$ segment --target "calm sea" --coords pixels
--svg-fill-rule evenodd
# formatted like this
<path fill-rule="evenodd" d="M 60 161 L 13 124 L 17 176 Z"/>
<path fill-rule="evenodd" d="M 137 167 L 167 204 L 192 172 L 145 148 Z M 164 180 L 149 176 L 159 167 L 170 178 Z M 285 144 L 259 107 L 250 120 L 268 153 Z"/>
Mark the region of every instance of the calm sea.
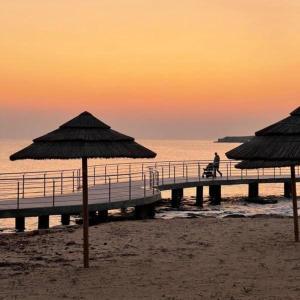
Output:
<path fill-rule="evenodd" d="M 214 152 L 217 151 L 220 155 L 222 159 L 226 159 L 224 153 L 238 144 L 232 144 L 214 143 L 213 141 L 201 140 L 145 140 L 141 139 L 136 141 L 156 152 L 157 154 L 156 160 L 186 160 L 213 159 Z M 18 172 L 32 170 L 32 171 L 65 169 L 74 167 L 76 168 L 80 167 L 80 160 L 71 160 L 31 161 L 29 160 L 13 162 L 9 161 L 9 155 L 30 144 L 31 140 L 0 140 L 0 173 L 11 172 Z M 137 160 L 119 159 L 111 159 L 107 160 L 101 159 L 92 159 L 88 161 L 90 165 L 95 164 L 135 161 Z"/>
<path fill-rule="evenodd" d="M 291 215 L 291 205 L 290 201 L 282 199 L 283 188 L 282 184 L 262 184 L 260 187 L 260 195 L 265 196 L 272 196 L 278 200 L 277 204 L 263 205 L 246 203 L 243 198 L 247 195 L 247 186 L 242 185 L 238 186 L 226 186 L 222 187 L 222 196 L 225 200 L 220 207 L 211 207 L 207 202 L 203 210 L 201 211 L 193 206 L 195 193 L 195 189 L 185 189 L 185 196 L 186 200 L 181 210 L 171 210 L 167 203 L 158 209 L 157 218 L 187 217 L 196 215 L 223 216 L 230 214 L 241 214 L 245 215 L 268 214 Z M 158 153 L 156 160 L 213 160 L 214 152 L 218 152 L 222 160 L 226 158 L 224 153 L 239 144 L 216 143 L 208 140 L 146 140 L 140 139 L 138 142 Z M 76 168 L 80 168 L 80 160 L 69 160 L 33 161 L 29 160 L 12 162 L 8 159 L 10 155 L 29 144 L 31 140 L 0 140 L 0 173 L 14 172 L 50 170 Z M 135 161 L 126 159 L 111 159 L 107 160 L 101 159 L 88 160 L 90 165 L 99 164 Z M 14 226 L 14 220 L 0 220 L 0 230 L 11 230 Z M 26 225 L 28 229 L 36 228 L 36 218 L 28 218 Z M 52 217 L 50 222 L 52 226 L 58 224 L 58 218 Z M 162 197 L 166 198 L 170 197 L 170 192 L 164 192 Z M 207 190 L 203 191 L 207 194 Z"/>

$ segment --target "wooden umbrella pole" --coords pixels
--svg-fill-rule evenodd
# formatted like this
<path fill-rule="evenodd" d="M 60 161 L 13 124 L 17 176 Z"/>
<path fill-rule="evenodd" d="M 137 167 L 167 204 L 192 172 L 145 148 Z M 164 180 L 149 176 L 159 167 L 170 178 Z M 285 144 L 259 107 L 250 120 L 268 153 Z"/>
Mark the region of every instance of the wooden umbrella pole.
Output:
<path fill-rule="evenodd" d="M 82 185 L 83 205 L 83 252 L 84 264 L 84 268 L 89 268 L 89 238 L 88 233 L 89 227 L 89 223 L 88 202 L 88 173 L 87 162 L 87 158 L 83 158 L 82 161 Z"/>
<path fill-rule="evenodd" d="M 296 185 L 295 166 L 291 166 L 291 180 L 292 190 L 293 208 L 294 225 L 295 241 L 295 242 L 299 242 L 299 232 L 298 217 L 297 198 Z"/>

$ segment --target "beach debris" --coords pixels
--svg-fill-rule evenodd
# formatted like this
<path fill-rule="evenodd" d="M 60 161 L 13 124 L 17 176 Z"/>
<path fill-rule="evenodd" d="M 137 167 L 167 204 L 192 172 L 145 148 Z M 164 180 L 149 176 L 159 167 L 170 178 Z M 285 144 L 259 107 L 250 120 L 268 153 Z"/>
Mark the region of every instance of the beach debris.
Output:
<path fill-rule="evenodd" d="M 78 244 L 74 241 L 70 241 L 66 243 L 66 246 L 70 246 Z"/>

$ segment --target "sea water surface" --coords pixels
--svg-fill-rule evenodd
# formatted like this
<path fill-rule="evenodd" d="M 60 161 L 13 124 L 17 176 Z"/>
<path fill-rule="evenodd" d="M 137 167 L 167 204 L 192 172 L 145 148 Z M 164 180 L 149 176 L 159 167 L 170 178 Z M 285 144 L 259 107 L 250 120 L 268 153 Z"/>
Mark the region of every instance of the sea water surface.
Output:
<path fill-rule="evenodd" d="M 204 187 L 204 208 L 200 209 L 194 206 L 195 200 L 195 188 L 185 189 L 183 205 L 180 209 L 172 209 L 168 200 L 171 193 L 167 191 L 162 193 L 164 200 L 161 205 L 157 207 L 157 211 L 156 218 L 180 218 L 204 216 L 215 217 L 250 216 L 264 215 L 287 216 L 292 216 L 292 205 L 291 200 L 282 197 L 283 191 L 283 184 L 260 184 L 260 196 L 275 199 L 278 203 L 268 204 L 256 204 L 247 202 L 246 197 L 248 189 L 248 185 L 222 186 L 222 204 L 219 206 L 210 206 L 208 199 L 208 188 Z M 214 156 L 214 152 L 218 152 L 222 160 L 226 159 L 225 152 L 239 145 L 232 143 L 215 143 L 210 140 L 155 140 L 137 139 L 138 142 L 158 153 L 156 160 L 212 160 Z M 0 140 L 0 173 L 15 172 L 54 170 L 76 168 L 80 168 L 80 160 L 53 160 L 35 161 L 30 160 L 10 162 L 9 158 L 10 155 L 31 143 L 31 140 Z M 142 160 L 118 159 L 89 159 L 89 165 L 98 164 L 113 163 L 136 162 Z M 0 231 L 12 231 L 14 228 L 14 219 L 0 219 Z M 37 225 L 37 218 L 26 218 L 26 230 L 36 229 Z M 59 217 L 53 216 L 50 219 L 50 225 L 55 226 L 59 224 Z"/>

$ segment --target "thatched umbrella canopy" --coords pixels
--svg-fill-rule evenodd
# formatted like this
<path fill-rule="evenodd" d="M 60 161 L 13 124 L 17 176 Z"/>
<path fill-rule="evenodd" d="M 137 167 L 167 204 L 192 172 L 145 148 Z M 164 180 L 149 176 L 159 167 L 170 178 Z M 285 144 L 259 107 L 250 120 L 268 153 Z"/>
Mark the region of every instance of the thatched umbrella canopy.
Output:
<path fill-rule="evenodd" d="M 115 131 L 88 112 L 83 113 L 59 127 L 59 128 L 45 135 L 33 140 L 32 144 L 9 157 L 11 160 L 32 159 L 40 160 L 49 159 L 82 159 L 82 176 L 83 198 L 83 212 L 84 234 L 84 266 L 89 267 L 88 254 L 88 176 L 87 158 L 154 158 L 156 153 L 136 143 L 133 138 Z"/>
<path fill-rule="evenodd" d="M 83 112 L 78 116 L 64 124 L 57 129 L 47 134 L 33 140 L 31 145 L 14 154 L 10 158 L 11 160 L 30 159 L 68 159 L 91 158 L 152 158 L 157 155 L 150 150 L 142 146 L 135 142 L 134 138 L 125 135 L 111 129 L 111 127 L 103 123 L 88 112 Z"/>
<path fill-rule="evenodd" d="M 298 211 L 297 204 L 296 184 L 295 171 L 295 166 L 300 164 L 300 107 L 299 107 L 291 113 L 290 116 L 255 133 L 255 137 L 250 141 L 239 146 L 226 153 L 226 156 L 231 159 L 241 160 L 243 161 L 235 166 L 242 169 L 250 169 L 282 167 L 291 167 L 291 173 L 292 188 L 293 200 L 294 224 L 295 240 L 299 241 Z"/>

